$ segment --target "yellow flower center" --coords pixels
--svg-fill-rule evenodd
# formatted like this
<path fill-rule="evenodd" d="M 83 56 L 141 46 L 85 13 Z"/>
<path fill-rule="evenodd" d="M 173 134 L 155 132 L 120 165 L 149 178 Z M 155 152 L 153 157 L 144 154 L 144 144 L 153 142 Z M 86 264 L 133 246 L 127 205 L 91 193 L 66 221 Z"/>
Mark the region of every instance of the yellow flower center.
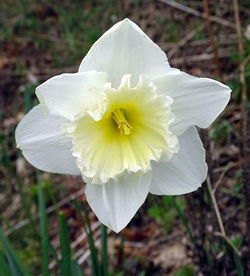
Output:
<path fill-rule="evenodd" d="M 128 135 L 130 134 L 132 127 L 128 122 L 125 115 L 125 111 L 124 110 L 120 108 L 116 108 L 112 113 L 112 117 L 117 125 L 118 129 L 119 129 L 121 134 Z"/>
<path fill-rule="evenodd" d="M 88 103 L 88 110 L 82 114 L 74 121 L 66 125 L 65 130 L 68 135 L 72 137 L 73 147 L 73 154 L 76 158 L 78 167 L 79 167 L 86 182 L 96 184 L 103 184 L 111 181 L 115 181 L 126 171 L 129 173 L 145 173 L 151 169 L 151 161 L 167 160 L 172 157 L 173 153 L 178 152 L 178 139 L 169 130 L 169 126 L 174 119 L 173 115 L 170 108 L 173 100 L 169 97 L 164 97 L 157 94 L 156 88 L 153 83 L 143 82 L 141 78 L 135 87 L 131 87 L 129 75 L 125 75 L 122 79 L 119 87 L 115 89 L 108 85 L 105 86 L 103 91 L 99 98 L 93 103 Z"/>

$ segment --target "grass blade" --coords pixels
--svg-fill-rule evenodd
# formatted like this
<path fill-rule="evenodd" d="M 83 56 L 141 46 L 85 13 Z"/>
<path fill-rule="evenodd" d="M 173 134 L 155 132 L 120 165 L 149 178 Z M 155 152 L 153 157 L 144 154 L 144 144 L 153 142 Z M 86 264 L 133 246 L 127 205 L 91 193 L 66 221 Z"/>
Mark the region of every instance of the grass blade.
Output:
<path fill-rule="evenodd" d="M 244 275 L 244 270 L 240 257 L 234 252 L 233 251 L 233 256 L 236 269 L 237 273 L 238 276 L 244 276 L 245 274 Z"/>
<path fill-rule="evenodd" d="M 48 276 L 50 275 L 49 266 L 49 242 L 48 223 L 48 219 L 46 211 L 44 194 L 43 191 L 41 181 L 40 182 L 38 178 L 38 200 L 40 219 L 40 235 L 41 239 L 42 255 L 42 275 L 44 276 Z"/>
<path fill-rule="evenodd" d="M 180 207 L 177 202 L 177 197 L 173 196 L 172 198 L 173 200 L 173 204 L 178 214 L 181 221 L 187 232 L 194 247 L 195 249 L 197 246 L 197 244 L 195 239 L 194 238 L 190 227 L 189 224 L 188 220 L 185 215 L 182 211 Z"/>
<path fill-rule="evenodd" d="M 7 263 L 5 260 L 4 256 L 0 253 L 0 275 L 3 276 L 12 276 L 11 272 Z"/>
<path fill-rule="evenodd" d="M 57 266 L 60 267 L 61 263 L 60 265 L 60 261 L 57 255 L 57 252 L 56 251 L 50 242 L 49 241 L 49 246 L 50 252 L 55 261 Z"/>
<path fill-rule="evenodd" d="M 106 226 L 102 224 L 101 227 L 101 250 L 102 264 L 102 268 L 103 276 L 108 276 L 108 258 L 107 243 L 108 241 L 107 228 Z"/>
<path fill-rule="evenodd" d="M 84 276 L 83 272 L 80 266 L 77 262 L 76 260 L 72 260 L 71 263 L 71 268 L 72 276 Z"/>
<path fill-rule="evenodd" d="M 76 211 L 81 223 L 83 226 L 87 235 L 88 242 L 90 250 L 90 253 L 92 265 L 92 275 L 97 276 L 102 276 L 101 267 L 99 260 L 98 261 L 97 250 L 93 237 L 93 233 L 91 228 L 87 210 L 85 208 L 85 218 L 87 222 L 88 223 L 85 223 L 81 213 L 81 206 L 78 201 L 74 200 L 73 202 L 74 208 L 75 206 Z"/>
<path fill-rule="evenodd" d="M 21 263 L 20 259 L 19 258 L 14 249 L 9 241 L 1 231 L 0 232 L 0 241 L 1 241 L 5 252 L 7 257 L 10 269 L 12 276 L 28 276 L 31 274 L 28 274 L 28 273 Z"/>
<path fill-rule="evenodd" d="M 228 250 L 232 255 L 237 273 L 238 276 L 243 276 L 245 275 L 244 270 L 241 259 L 239 253 L 237 249 L 231 241 L 227 237 L 223 236 L 220 236 L 224 239 L 225 245 Z"/>
<path fill-rule="evenodd" d="M 34 92 L 36 85 L 32 84 L 27 84 L 24 88 L 23 92 L 23 96 L 24 106 L 25 113 L 28 113 L 32 108 L 33 107 L 32 96 L 34 93 Z"/>
<path fill-rule="evenodd" d="M 62 257 L 61 266 L 62 272 L 62 276 L 71 276 L 71 254 L 70 241 L 67 223 L 65 218 L 64 214 L 60 212 L 59 215 L 59 228 L 60 244 Z"/>
<path fill-rule="evenodd" d="M 32 217 L 31 209 L 30 204 L 27 199 L 27 197 L 24 192 L 23 190 L 23 186 L 21 182 L 19 177 L 17 175 L 14 167 L 9 155 L 8 156 L 7 144 L 3 143 L 2 144 L 2 153 L 4 160 L 5 167 L 7 168 L 9 174 L 15 181 L 17 186 L 18 192 L 20 195 L 21 199 L 21 203 L 24 210 L 29 220 L 33 231 L 35 235 L 38 233 L 36 227 L 35 223 Z M 10 141 L 8 137 L 6 137 L 6 142 L 9 143 L 7 142 L 11 143 L 11 139 Z"/>

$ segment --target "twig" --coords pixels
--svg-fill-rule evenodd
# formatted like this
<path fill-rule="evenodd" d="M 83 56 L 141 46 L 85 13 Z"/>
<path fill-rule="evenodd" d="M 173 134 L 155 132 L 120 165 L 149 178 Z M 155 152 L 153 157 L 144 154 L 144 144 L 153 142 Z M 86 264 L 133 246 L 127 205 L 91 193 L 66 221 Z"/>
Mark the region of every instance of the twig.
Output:
<path fill-rule="evenodd" d="M 227 171 L 234 167 L 235 167 L 235 163 L 231 162 L 228 165 L 223 168 L 223 170 L 215 184 L 212 190 L 212 191 L 214 195 L 216 191 L 220 184 L 221 184 L 222 180 L 224 177 Z"/>
<path fill-rule="evenodd" d="M 168 50 L 167 53 L 168 57 L 170 57 L 169 54 L 173 50 L 174 53 L 170 55 L 173 56 L 179 49 L 186 45 L 189 40 L 192 39 L 195 34 L 195 30 L 191 30 L 193 31 L 188 32 L 186 36 L 178 42 L 160 42 L 158 43 L 160 47 L 165 49 Z M 236 34 L 228 34 L 226 35 L 220 35 L 216 37 L 216 40 L 220 42 L 218 43 L 221 45 L 232 45 L 238 43 Z M 205 38 L 203 39 L 190 41 L 188 45 L 188 47 L 196 47 L 205 46 L 210 42 L 209 38 Z M 203 26 L 203 24 L 199 26 L 199 27 Z"/>
<path fill-rule="evenodd" d="M 168 53 L 168 57 L 170 58 L 177 52 L 179 48 L 183 47 L 188 41 L 194 37 L 197 31 L 197 30 L 193 30 L 191 31 L 183 38 L 178 42 L 176 46 L 171 49 Z M 208 24 L 204 23 L 198 27 L 199 32 L 200 31 L 202 31 L 205 27 Z"/>
<path fill-rule="evenodd" d="M 208 23 L 206 22 L 198 26 L 198 28 L 189 32 L 177 43 L 173 46 L 172 47 L 168 53 L 168 57 L 170 58 L 182 47 L 186 45 L 188 41 L 189 41 L 194 37 L 197 32 L 197 31 L 201 31 L 206 27 Z M 222 37 L 224 38 L 220 38 L 217 40 L 228 41 L 228 37 Z M 224 15 L 226 11 L 224 9 L 221 13 L 221 15 Z M 193 41 L 192 44 L 198 43 L 198 41 Z M 232 40 L 230 39 L 229 39 L 230 41 Z"/>
<path fill-rule="evenodd" d="M 240 65 L 240 69 L 242 67 L 246 68 L 245 67 L 250 61 L 250 55 L 246 57 Z M 244 71 L 245 77 L 246 75 Z"/>
<path fill-rule="evenodd" d="M 223 236 L 226 236 L 226 234 L 224 226 L 220 213 L 219 209 L 214 193 L 212 189 L 210 178 L 208 175 L 207 180 L 207 184 L 209 192 L 209 193 L 211 197 L 215 212 L 216 216 L 219 226 L 221 232 Z"/>
<path fill-rule="evenodd" d="M 90 250 L 88 250 L 82 254 L 82 256 L 78 259 L 78 263 L 81 265 L 82 264 L 86 261 L 90 254 Z M 100 236 L 100 232 L 98 232 L 98 236 L 96 237 L 95 242 L 97 246 L 100 246 L 100 239 L 97 238 Z M 108 236 L 111 232 L 111 229 L 107 229 L 108 231 Z"/>
<path fill-rule="evenodd" d="M 211 18 L 210 13 L 208 0 L 203 0 L 204 6 L 205 16 L 207 21 L 209 37 L 211 46 L 212 46 L 213 54 L 214 55 L 213 58 L 216 65 L 216 68 L 215 73 L 218 78 L 220 78 L 221 74 L 220 73 L 220 66 L 219 59 L 218 48 L 216 43 L 214 34 L 213 27 L 211 23 Z"/>
<path fill-rule="evenodd" d="M 76 240 L 71 243 L 71 247 L 72 249 L 76 248 L 78 244 L 87 238 L 87 233 L 84 231 Z M 92 231 L 94 232 L 101 224 L 99 221 L 95 221 L 97 222 L 94 222 L 91 226 Z"/>
<path fill-rule="evenodd" d="M 216 232 L 215 235 L 223 238 L 230 246 L 236 254 L 240 257 L 240 255 L 241 255 L 239 251 L 227 236 L 223 235 L 221 234 L 223 233 Z"/>
<path fill-rule="evenodd" d="M 87 238 L 87 234 L 85 232 L 81 234 L 75 241 L 71 243 L 71 248 L 74 249 L 76 248 L 79 243 Z M 86 247 L 84 249 L 82 248 L 77 251 L 74 255 L 74 256 L 76 259 L 80 257 L 81 255 L 85 255 L 88 257 L 90 253 L 88 246 L 87 244 Z M 96 231 L 101 224 L 99 221 L 98 221 L 91 225 L 91 228 L 93 232 Z M 56 265 L 56 261 L 54 260 L 52 261 L 51 261 L 49 265 L 49 269 L 52 270 Z M 99 235 L 100 237 L 100 232 L 97 232 L 96 236 L 95 234 L 95 243 L 99 242 L 98 241 Z M 78 262 L 80 264 L 82 264 L 82 261 L 81 263 L 79 259 Z M 61 259 L 61 255 L 59 255 L 58 258 Z"/>
<path fill-rule="evenodd" d="M 51 206 L 50 207 L 46 209 L 47 214 L 48 214 L 56 210 L 56 208 L 60 207 L 66 204 L 71 201 L 71 200 L 76 198 L 84 194 L 83 188 L 77 192 L 72 194 L 68 197 L 62 200 L 56 204 Z M 23 220 L 17 224 L 11 229 L 6 231 L 5 234 L 7 236 L 20 229 L 28 224 L 29 224 L 30 220 L 29 219 L 25 219 Z M 36 214 L 31 218 L 35 220 L 38 219 L 39 219 L 39 214 Z"/>
<path fill-rule="evenodd" d="M 168 5 L 175 8 L 185 12 L 193 15 L 199 17 L 206 19 L 206 17 L 205 13 L 202 13 L 192 8 L 186 6 L 180 3 L 178 3 L 172 0 L 159 0 L 159 1 Z M 226 20 L 219 18 L 215 16 L 211 16 L 210 19 L 213 23 L 214 22 L 218 23 L 226 27 L 229 27 L 235 29 L 235 25 L 232 23 Z"/>
<path fill-rule="evenodd" d="M 234 72 L 228 75 L 227 76 L 225 79 L 227 82 L 230 81 L 234 80 L 237 76 L 238 78 L 237 74 L 238 68 L 237 69 L 233 71 Z M 250 62 L 250 55 L 246 57 L 239 66 L 240 69 L 242 65 L 243 66 L 245 67 L 249 62 Z M 250 72 L 245 72 L 245 77 L 246 77 L 250 76 Z"/>
<path fill-rule="evenodd" d="M 226 233 L 222 219 L 217 202 L 215 195 L 215 193 L 216 189 L 212 189 L 210 178 L 208 175 L 207 180 L 207 184 L 209 193 L 212 200 L 213 205 L 218 223 L 219 224 L 220 232 L 216 232 L 215 235 L 222 237 L 232 249 L 237 256 L 240 257 L 240 253 L 238 250 L 228 237 Z"/>
<path fill-rule="evenodd" d="M 213 54 L 209 54 L 205 53 L 205 54 L 189 56 L 186 57 L 176 58 L 171 59 L 171 63 L 175 65 L 179 65 L 185 63 L 190 63 L 204 61 L 213 59 L 214 55 Z M 231 56 L 231 51 L 227 49 L 221 49 L 219 52 L 219 58 L 223 58 Z"/>
<path fill-rule="evenodd" d="M 234 34 L 228 34 L 226 35 L 218 35 L 216 38 L 216 40 L 220 42 L 219 44 L 222 45 L 231 45 L 236 43 L 237 36 Z M 190 46 L 203 46 L 209 43 L 211 41 L 207 38 L 204 38 L 204 39 L 193 41 L 190 44 Z"/>

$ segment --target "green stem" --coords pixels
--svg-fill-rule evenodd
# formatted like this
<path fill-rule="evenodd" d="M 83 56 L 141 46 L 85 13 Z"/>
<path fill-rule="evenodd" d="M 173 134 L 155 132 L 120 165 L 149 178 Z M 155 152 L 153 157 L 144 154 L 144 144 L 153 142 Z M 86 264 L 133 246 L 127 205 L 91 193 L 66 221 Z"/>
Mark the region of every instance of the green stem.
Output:
<path fill-rule="evenodd" d="M 92 264 L 92 275 L 95 276 L 102 276 L 101 265 L 98 259 L 97 248 L 96 248 L 91 227 L 89 219 L 89 215 L 86 207 L 82 208 L 82 207 L 80 203 L 76 200 L 74 198 L 73 203 L 74 206 L 81 223 L 84 228 L 87 235 L 88 243 L 90 248 L 90 252 Z M 81 213 L 81 209 L 83 209 L 83 210 L 85 214 L 85 218 L 86 222 L 85 222 Z"/>
<path fill-rule="evenodd" d="M 176 200 L 176 197 L 173 197 L 173 203 L 176 210 L 179 216 L 182 223 L 186 229 L 187 232 L 194 247 L 197 248 L 197 244 L 194 237 L 193 236 L 191 229 L 190 229 L 188 221 L 186 217 L 179 206 Z"/>
<path fill-rule="evenodd" d="M 31 208 L 26 196 L 23 190 L 23 186 L 19 178 L 16 173 L 12 163 L 7 153 L 7 149 L 5 145 L 3 143 L 2 148 L 2 153 L 6 160 L 5 161 L 8 171 L 12 178 L 14 178 L 16 184 L 17 190 L 20 195 L 22 207 L 23 207 L 25 214 L 29 220 L 32 230 L 35 235 L 39 234 L 38 233 L 35 222 L 34 221 L 32 217 Z"/>
<path fill-rule="evenodd" d="M 41 181 L 40 180 L 39 175 L 37 172 L 38 188 L 38 203 L 39 207 L 40 223 L 40 235 L 42 251 L 42 275 L 44 276 L 48 276 L 50 275 L 49 266 L 49 242 L 48 223 L 48 219 L 46 211 L 46 204 Z"/>
<path fill-rule="evenodd" d="M 102 224 L 101 227 L 101 250 L 102 262 L 102 266 L 103 276 L 108 276 L 108 247 L 107 249 L 108 243 L 108 237 L 107 228 L 106 226 Z"/>

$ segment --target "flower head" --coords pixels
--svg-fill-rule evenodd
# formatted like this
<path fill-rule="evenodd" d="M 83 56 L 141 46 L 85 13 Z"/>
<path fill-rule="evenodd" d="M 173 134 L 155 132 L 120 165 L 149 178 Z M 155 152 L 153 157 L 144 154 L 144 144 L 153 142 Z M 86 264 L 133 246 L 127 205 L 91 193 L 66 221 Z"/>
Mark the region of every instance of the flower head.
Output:
<path fill-rule="evenodd" d="M 174 195 L 187 193 L 196 190 L 206 178 L 207 170 L 205 159 L 205 152 L 195 126 L 207 128 L 223 110 L 230 99 L 230 88 L 212 79 L 194 77 L 170 67 L 164 52 L 146 36 L 138 26 L 126 18 L 112 27 L 94 44 L 82 62 L 78 73 L 61 75 L 54 77 L 37 87 L 36 92 L 40 104 L 32 109 L 21 121 L 16 130 L 16 141 L 26 159 L 37 168 L 50 172 L 81 175 L 86 184 L 85 192 L 89 204 L 101 222 L 118 232 L 125 227 L 145 200 L 148 193 Z"/>

